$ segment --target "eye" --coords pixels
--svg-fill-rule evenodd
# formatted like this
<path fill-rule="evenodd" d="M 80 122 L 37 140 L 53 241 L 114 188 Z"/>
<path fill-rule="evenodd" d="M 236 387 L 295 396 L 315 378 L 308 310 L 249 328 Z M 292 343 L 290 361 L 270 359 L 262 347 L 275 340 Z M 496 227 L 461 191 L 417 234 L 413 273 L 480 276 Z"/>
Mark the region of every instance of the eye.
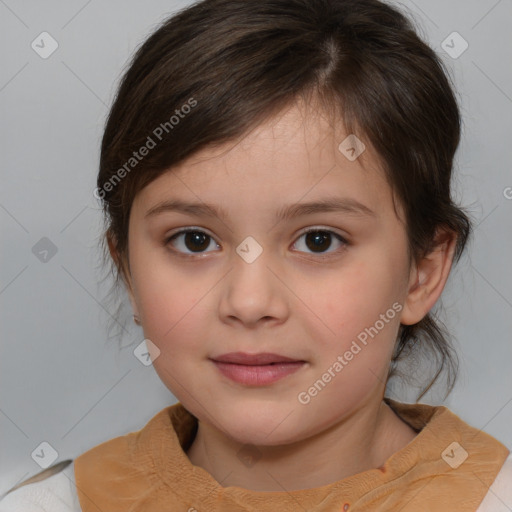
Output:
<path fill-rule="evenodd" d="M 213 244 L 219 249 L 220 247 L 211 236 L 199 229 L 184 229 L 165 239 L 165 245 L 171 244 L 175 252 L 181 253 L 186 255 L 201 254 L 207 252 L 212 252 L 206 250 Z M 310 228 L 299 235 L 298 241 L 305 236 L 303 244 L 305 249 L 300 247 L 300 242 L 295 242 L 294 246 L 299 245 L 298 250 L 302 252 L 308 249 L 314 254 L 322 255 L 336 252 L 336 247 L 330 251 L 327 250 L 332 248 L 333 240 L 338 244 L 338 251 L 342 250 L 349 243 L 342 236 L 330 230 L 319 228 Z"/>
<path fill-rule="evenodd" d="M 318 228 L 310 228 L 301 234 L 298 239 L 299 240 L 303 237 L 305 237 L 303 244 L 306 248 L 311 250 L 313 254 L 319 254 L 321 255 L 325 253 L 327 249 L 331 248 L 333 239 L 339 244 L 338 252 L 345 247 L 349 243 L 341 235 L 329 230 Z M 298 244 L 300 247 L 300 243 L 295 242 L 294 246 Z M 335 250 L 329 252 L 337 252 L 335 247 Z"/>
<path fill-rule="evenodd" d="M 170 243 L 176 248 L 177 252 L 182 252 L 185 254 L 192 254 L 203 253 L 211 244 L 213 242 L 219 247 L 211 236 L 201 230 L 187 229 L 178 232 L 166 239 L 165 244 L 166 246 Z M 184 248 L 190 250 L 190 253 L 183 250 Z"/>

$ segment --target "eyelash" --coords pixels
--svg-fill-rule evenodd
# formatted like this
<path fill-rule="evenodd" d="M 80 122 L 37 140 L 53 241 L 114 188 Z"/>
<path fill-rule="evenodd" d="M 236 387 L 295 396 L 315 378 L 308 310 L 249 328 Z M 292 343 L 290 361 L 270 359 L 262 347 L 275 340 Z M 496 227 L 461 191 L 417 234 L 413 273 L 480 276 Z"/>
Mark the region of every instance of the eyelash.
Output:
<path fill-rule="evenodd" d="M 344 245 L 339 249 L 331 252 L 321 253 L 316 253 L 312 252 L 306 254 L 316 256 L 320 259 L 324 258 L 328 258 L 335 254 L 340 252 L 346 248 L 346 246 L 350 245 L 346 239 L 334 231 L 320 227 L 312 227 L 301 232 L 298 236 L 296 240 L 298 240 L 303 236 L 309 233 L 322 233 L 331 235 Z M 203 234 L 212 240 L 215 241 L 213 237 L 201 229 L 192 227 L 180 230 L 165 239 L 164 244 L 166 247 L 174 240 L 183 234 L 192 233 L 198 233 Z M 189 258 L 199 257 L 213 251 L 206 251 L 194 253 L 186 253 L 170 248 L 171 251 L 178 254 L 183 257 L 191 257 Z M 294 245 L 297 243 L 295 240 Z"/>

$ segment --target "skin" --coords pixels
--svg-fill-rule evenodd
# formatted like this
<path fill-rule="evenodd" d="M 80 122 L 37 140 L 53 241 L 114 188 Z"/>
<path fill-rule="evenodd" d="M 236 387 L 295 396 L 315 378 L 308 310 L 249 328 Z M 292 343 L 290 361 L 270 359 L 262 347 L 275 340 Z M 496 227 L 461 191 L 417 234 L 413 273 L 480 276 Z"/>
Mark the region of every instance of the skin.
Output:
<path fill-rule="evenodd" d="M 126 283 L 134 313 L 140 317 L 145 335 L 161 352 L 152 363 L 163 382 L 199 422 L 198 433 L 187 453 L 192 463 L 206 470 L 222 486 L 235 486 L 258 491 L 290 491 L 322 486 L 383 464 L 389 457 L 413 440 L 416 433 L 382 401 L 389 365 L 399 325 L 416 323 L 433 307 L 445 284 L 451 267 L 455 240 L 450 234 L 440 232 L 435 250 L 418 263 L 409 260 L 402 208 L 393 206 L 392 190 L 385 180 L 378 156 L 366 141 L 366 151 L 352 163 L 337 148 L 347 135 L 341 126 L 333 126 L 322 112 L 297 102 L 240 139 L 220 147 L 200 151 L 141 190 L 133 202 L 129 224 L 129 265 L 110 242 L 112 256 L 126 265 Z M 300 370 L 269 386 L 253 387 L 237 384 L 223 376 L 209 358 L 232 351 L 273 352 L 307 362 Z M 372 325 L 396 302 L 403 307 L 308 404 L 299 403 L 298 394 L 309 389 L 349 348 L 360 332 Z M 333 196 L 357 200 L 375 212 L 373 216 L 342 212 L 319 212 L 278 222 L 274 216 L 283 206 Z M 145 218 L 149 209 L 169 198 L 213 204 L 226 210 L 227 218 L 199 216 L 169 211 Z M 317 253 L 307 245 L 303 228 L 318 227 L 343 236 L 349 244 L 340 243 L 333 234 Z M 200 229 L 209 235 L 199 254 L 182 236 L 167 243 L 168 238 L 182 228 Z M 264 251 L 254 262 L 246 263 L 235 250 L 248 235 L 254 238 Z M 261 458 L 252 466 L 245 465 L 236 453 L 247 444 Z"/>

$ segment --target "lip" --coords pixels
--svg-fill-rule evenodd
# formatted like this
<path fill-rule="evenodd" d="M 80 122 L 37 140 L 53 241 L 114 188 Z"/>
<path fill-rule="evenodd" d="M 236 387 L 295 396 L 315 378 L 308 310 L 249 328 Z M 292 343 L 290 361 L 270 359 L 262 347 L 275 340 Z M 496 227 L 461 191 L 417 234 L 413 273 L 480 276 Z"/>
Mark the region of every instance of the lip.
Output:
<path fill-rule="evenodd" d="M 271 353 L 249 354 L 237 352 L 222 355 L 211 360 L 223 375 L 233 381 L 242 384 L 250 386 L 262 386 L 271 384 L 284 378 L 300 369 L 306 362 Z"/>
<path fill-rule="evenodd" d="M 273 353 L 262 353 L 252 354 L 241 352 L 232 352 L 211 358 L 213 360 L 217 362 L 240 364 L 241 365 L 267 365 L 273 363 L 281 363 L 304 362 L 304 361 L 287 357 Z"/>

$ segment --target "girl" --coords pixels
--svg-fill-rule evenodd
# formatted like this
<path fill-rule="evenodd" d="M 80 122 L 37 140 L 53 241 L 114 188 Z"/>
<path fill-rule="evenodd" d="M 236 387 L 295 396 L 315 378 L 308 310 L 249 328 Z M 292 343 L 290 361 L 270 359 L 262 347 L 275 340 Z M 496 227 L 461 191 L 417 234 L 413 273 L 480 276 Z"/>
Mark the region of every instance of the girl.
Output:
<path fill-rule="evenodd" d="M 439 57 L 418 38 L 409 21 L 395 7 L 373 0 L 203 0 L 167 20 L 137 52 L 122 81 L 103 135 L 96 194 L 105 211 L 105 242 L 119 282 L 126 286 L 136 323 L 141 324 L 154 370 L 180 402 L 161 411 L 139 431 L 108 441 L 24 483 L 4 497 L 0 510 L 95 511 L 346 511 L 509 510 L 512 505 L 512 460 L 508 449 L 495 438 L 468 425 L 446 407 L 403 403 L 384 395 L 404 356 L 425 349 L 441 359 L 439 370 L 417 399 L 428 391 L 444 367 L 453 370 L 454 361 L 448 340 L 430 312 L 441 294 L 453 263 L 460 258 L 471 230 L 467 215 L 451 201 L 450 184 L 453 160 L 460 139 L 460 115 L 451 85 Z"/>

